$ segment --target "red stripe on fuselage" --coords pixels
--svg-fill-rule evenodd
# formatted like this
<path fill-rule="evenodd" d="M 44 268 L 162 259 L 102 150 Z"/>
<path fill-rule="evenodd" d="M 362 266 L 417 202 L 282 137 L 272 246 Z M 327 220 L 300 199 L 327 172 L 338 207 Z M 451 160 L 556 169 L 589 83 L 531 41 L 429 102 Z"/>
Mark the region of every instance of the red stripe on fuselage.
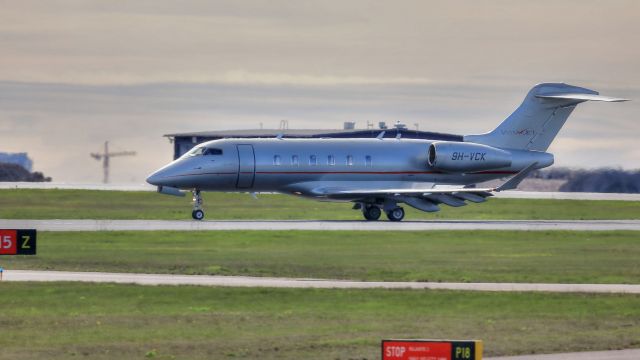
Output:
<path fill-rule="evenodd" d="M 256 174 L 324 174 L 341 174 L 374 175 L 372 174 L 381 175 L 401 175 L 408 174 L 406 175 L 415 174 L 445 174 L 444 172 L 438 171 L 397 171 L 399 172 L 389 171 L 386 172 L 378 171 L 346 172 L 342 171 L 277 171 L 257 171 Z M 469 174 L 514 174 L 517 172 L 509 171 L 482 171 L 484 172 L 466 173 Z"/>
<path fill-rule="evenodd" d="M 345 174 L 368 175 L 400 175 L 423 174 L 445 174 L 444 172 L 438 171 L 364 171 L 360 172 L 330 171 L 255 171 L 256 174 L 276 175 L 297 174 Z M 237 172 L 208 172 L 206 173 L 196 173 L 172 175 L 166 177 L 202 176 L 203 175 L 237 175 Z M 513 171 L 481 171 L 483 172 L 466 173 L 469 174 L 503 174 L 508 175 L 518 173 Z M 242 172 L 239 174 L 253 174 L 253 172 Z"/>

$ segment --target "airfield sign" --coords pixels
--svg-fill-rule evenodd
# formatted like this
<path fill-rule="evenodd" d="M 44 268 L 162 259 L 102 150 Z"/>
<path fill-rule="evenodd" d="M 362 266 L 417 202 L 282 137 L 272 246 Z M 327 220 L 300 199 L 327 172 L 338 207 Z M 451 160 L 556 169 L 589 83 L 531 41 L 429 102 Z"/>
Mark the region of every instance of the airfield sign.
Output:
<path fill-rule="evenodd" d="M 36 255 L 36 230 L 32 229 L 23 230 L 13 229 L 0 229 L 0 255 Z"/>
<path fill-rule="evenodd" d="M 434 340 L 382 340 L 382 360 L 482 360 L 482 342 L 478 340 L 468 341 Z"/>

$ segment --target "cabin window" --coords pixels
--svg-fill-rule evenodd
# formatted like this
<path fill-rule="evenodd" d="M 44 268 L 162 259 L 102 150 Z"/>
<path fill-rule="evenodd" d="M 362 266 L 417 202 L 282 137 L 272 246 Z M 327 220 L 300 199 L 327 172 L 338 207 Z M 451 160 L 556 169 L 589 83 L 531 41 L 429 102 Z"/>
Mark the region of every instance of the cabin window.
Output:
<path fill-rule="evenodd" d="M 292 155 L 291 158 L 291 165 L 295 166 L 299 166 L 299 159 L 298 155 Z"/>
<path fill-rule="evenodd" d="M 346 165 L 349 166 L 353 166 L 353 156 L 351 155 L 347 155 L 346 160 Z"/>
<path fill-rule="evenodd" d="M 314 166 L 318 165 L 317 164 L 317 156 L 315 155 L 310 155 L 309 160 L 309 165 Z"/>
<path fill-rule="evenodd" d="M 372 165 L 372 159 L 370 155 L 367 155 L 365 158 L 365 166 L 367 167 L 371 167 Z"/>
<path fill-rule="evenodd" d="M 281 159 L 280 155 L 274 155 L 273 161 L 273 165 L 279 166 L 280 164 L 281 166 Z"/>
<path fill-rule="evenodd" d="M 206 148 L 206 150 L 204 150 L 203 155 L 222 155 L 223 153 L 222 149 L 214 148 Z"/>
<path fill-rule="evenodd" d="M 327 161 L 328 165 L 333 166 L 335 165 L 335 157 L 333 155 L 329 155 Z"/>

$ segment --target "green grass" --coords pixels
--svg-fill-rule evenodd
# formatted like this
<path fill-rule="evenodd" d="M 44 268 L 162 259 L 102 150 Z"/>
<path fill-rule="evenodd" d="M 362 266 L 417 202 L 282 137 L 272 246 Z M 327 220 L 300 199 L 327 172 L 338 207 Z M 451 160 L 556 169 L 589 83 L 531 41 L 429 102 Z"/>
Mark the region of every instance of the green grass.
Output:
<path fill-rule="evenodd" d="M 189 197 L 180 198 L 148 192 L 93 191 L 79 190 L 44 190 L 13 189 L 0 191 L 0 219 L 190 219 L 191 206 Z M 470 204 L 461 208 L 442 207 L 442 211 L 435 213 L 425 213 L 407 207 L 407 219 L 640 219 L 640 202 L 620 201 L 550 200 L 512 199 L 491 199 L 484 204 Z M 259 195 L 258 201 L 245 194 L 219 193 L 204 193 L 205 208 L 207 219 L 326 219 L 345 220 L 362 219 L 361 212 L 351 210 L 351 203 L 333 203 L 321 202 L 284 195 Z"/>
<path fill-rule="evenodd" d="M 148 232 L 39 232 L 38 256 L 0 257 L 0 265 L 10 269 L 38 269 L 90 271 L 240 275 L 412 281 L 609 283 L 640 283 L 640 232 L 626 231 L 591 232 L 551 231 L 546 232 L 502 231 L 458 231 L 402 232 L 381 231 L 361 232 L 335 231 L 328 232 L 308 231 L 209 231 L 197 232 L 156 231 Z"/>
<path fill-rule="evenodd" d="M 144 286 L 101 284 L 39 283 L 6 283 L 0 283 L 0 358 L 13 360 L 79 358 L 106 359 L 130 358 L 185 359 L 257 358 L 266 359 L 379 359 L 380 340 L 384 338 L 479 338 L 485 341 L 485 355 L 494 355 L 612 349 L 640 347 L 640 296 L 525 293 L 489 293 L 444 291 L 270 289 Z"/>

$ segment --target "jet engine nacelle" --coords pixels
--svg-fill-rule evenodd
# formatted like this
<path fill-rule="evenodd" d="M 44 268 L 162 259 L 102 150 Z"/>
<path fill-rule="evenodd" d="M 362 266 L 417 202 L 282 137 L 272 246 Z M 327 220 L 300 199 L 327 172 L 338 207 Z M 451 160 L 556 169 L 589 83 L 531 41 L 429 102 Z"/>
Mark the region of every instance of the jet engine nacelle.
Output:
<path fill-rule="evenodd" d="M 512 154 L 507 151 L 485 145 L 475 143 L 439 141 L 431 144 L 428 150 L 428 164 L 435 169 L 448 172 L 457 172 L 480 171 L 496 169 L 511 166 L 512 162 Z"/>

